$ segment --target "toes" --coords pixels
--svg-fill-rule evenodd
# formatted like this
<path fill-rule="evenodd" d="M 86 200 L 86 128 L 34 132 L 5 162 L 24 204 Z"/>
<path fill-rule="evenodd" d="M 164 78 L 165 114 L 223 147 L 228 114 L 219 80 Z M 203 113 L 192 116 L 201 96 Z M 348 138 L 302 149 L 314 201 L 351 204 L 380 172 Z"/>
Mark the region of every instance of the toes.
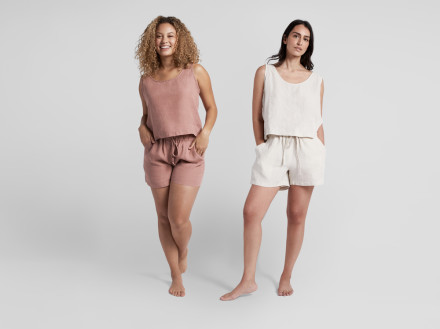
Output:
<path fill-rule="evenodd" d="M 224 295 L 221 297 L 221 300 L 225 301 L 230 300 L 230 298 L 231 294 L 229 293 Z"/>
<path fill-rule="evenodd" d="M 170 295 L 171 294 L 176 297 L 181 297 L 185 296 L 185 291 L 181 290 L 172 290 L 174 291 L 170 291 Z"/>
<path fill-rule="evenodd" d="M 278 292 L 279 296 L 291 296 L 293 294 L 293 290 L 283 290 Z"/>
<path fill-rule="evenodd" d="M 221 300 L 223 301 L 227 301 L 232 299 L 231 297 L 231 293 L 227 293 L 229 294 L 226 294 L 220 297 Z"/>

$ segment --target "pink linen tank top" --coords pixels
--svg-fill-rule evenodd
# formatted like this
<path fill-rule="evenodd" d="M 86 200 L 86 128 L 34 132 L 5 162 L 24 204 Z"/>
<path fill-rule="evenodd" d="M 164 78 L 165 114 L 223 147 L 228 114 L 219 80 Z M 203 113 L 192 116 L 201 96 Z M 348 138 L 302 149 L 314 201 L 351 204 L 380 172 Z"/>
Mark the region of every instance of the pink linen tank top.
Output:
<path fill-rule="evenodd" d="M 178 76 L 172 79 L 163 81 L 157 81 L 146 75 L 141 78 L 141 91 L 148 109 L 147 126 L 153 133 L 155 139 L 191 134 L 197 136 L 202 128 L 200 117 L 198 113 L 200 89 L 192 68 L 189 64 L 187 69 L 182 69 Z"/>

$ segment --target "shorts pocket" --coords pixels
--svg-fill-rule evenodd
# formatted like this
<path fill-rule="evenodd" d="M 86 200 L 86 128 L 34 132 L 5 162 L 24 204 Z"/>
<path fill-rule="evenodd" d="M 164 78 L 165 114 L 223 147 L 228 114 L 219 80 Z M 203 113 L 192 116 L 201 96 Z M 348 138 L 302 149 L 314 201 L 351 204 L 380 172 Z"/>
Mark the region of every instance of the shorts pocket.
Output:
<path fill-rule="evenodd" d="M 257 145 L 256 145 L 255 149 L 256 151 L 260 150 L 265 147 L 266 143 L 267 142 L 262 142 L 264 143 L 261 143 Z"/>
<path fill-rule="evenodd" d="M 200 155 L 196 150 L 195 146 L 193 146 L 191 150 L 192 150 L 192 151 L 195 155 L 195 156 L 199 158 L 204 159 L 204 155 Z"/>
<path fill-rule="evenodd" d="M 147 143 L 144 147 L 145 152 L 149 152 L 152 148 L 154 144 L 155 143 L 152 143 L 151 141 Z"/>
<path fill-rule="evenodd" d="M 325 144 L 323 144 L 321 140 L 317 137 L 316 138 L 318 143 L 319 143 L 321 147 L 325 149 Z"/>

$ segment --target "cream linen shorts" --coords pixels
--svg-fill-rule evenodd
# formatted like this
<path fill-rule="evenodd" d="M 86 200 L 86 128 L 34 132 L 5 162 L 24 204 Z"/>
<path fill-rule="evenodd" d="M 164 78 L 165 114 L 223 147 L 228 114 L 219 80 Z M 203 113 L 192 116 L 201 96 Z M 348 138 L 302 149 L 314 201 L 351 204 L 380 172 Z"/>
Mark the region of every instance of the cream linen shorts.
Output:
<path fill-rule="evenodd" d="M 325 156 L 326 152 L 324 144 L 317 137 L 313 138 L 304 137 L 286 136 L 269 135 L 267 141 L 256 146 L 256 159 L 252 169 L 251 180 L 251 184 L 267 187 L 275 187 L 279 186 L 282 190 L 289 188 L 290 185 L 311 186 L 322 185 L 324 180 Z"/>

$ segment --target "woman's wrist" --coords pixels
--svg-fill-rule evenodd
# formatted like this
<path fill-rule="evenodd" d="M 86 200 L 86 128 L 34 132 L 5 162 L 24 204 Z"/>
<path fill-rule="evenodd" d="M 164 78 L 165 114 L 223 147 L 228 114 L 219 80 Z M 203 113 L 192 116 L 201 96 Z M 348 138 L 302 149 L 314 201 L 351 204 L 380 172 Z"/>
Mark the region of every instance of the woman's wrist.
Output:
<path fill-rule="evenodd" d="M 204 127 L 201 131 L 200 134 L 205 135 L 203 136 L 209 137 L 211 132 L 211 130 L 207 128 Z"/>

